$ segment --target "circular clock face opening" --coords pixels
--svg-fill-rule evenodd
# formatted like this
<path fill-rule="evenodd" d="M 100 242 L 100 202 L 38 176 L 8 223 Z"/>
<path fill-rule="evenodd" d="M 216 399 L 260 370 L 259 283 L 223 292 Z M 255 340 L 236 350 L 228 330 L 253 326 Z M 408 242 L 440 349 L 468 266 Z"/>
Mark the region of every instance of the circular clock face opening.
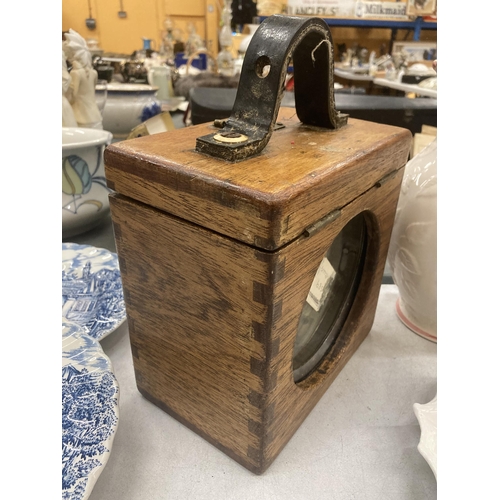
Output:
<path fill-rule="evenodd" d="M 359 214 L 348 222 L 336 237 L 320 263 L 301 313 L 295 343 L 293 355 L 293 367 L 294 381 L 298 382 L 304 379 L 315 369 L 340 333 L 354 300 L 362 274 L 366 250 L 366 224 L 364 214 Z"/>

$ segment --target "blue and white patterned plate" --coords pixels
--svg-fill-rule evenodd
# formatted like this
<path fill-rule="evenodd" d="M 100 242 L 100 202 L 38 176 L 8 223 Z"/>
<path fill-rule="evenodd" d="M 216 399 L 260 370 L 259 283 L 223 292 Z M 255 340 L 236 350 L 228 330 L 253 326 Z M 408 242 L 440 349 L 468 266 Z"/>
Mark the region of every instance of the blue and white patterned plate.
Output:
<path fill-rule="evenodd" d="M 79 325 L 65 322 L 63 318 L 62 331 L 62 500 L 87 500 L 99 476 L 108 460 L 118 423 L 119 387 L 109 359 L 103 352 L 99 342 L 89 337 Z"/>
<path fill-rule="evenodd" d="M 105 249 L 95 247 L 88 245 L 80 245 L 73 243 L 62 243 L 62 316 L 64 320 L 81 325 L 89 336 L 97 340 L 104 338 L 121 325 L 126 320 L 126 311 L 123 296 L 121 277 L 117 255 Z"/>

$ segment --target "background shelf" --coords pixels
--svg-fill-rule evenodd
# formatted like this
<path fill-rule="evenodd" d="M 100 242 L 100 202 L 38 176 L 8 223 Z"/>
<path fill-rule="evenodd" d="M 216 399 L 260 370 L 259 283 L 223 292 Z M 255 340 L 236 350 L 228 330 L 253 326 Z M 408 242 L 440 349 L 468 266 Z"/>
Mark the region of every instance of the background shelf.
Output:
<path fill-rule="evenodd" d="M 432 22 L 424 21 L 422 17 L 418 17 L 414 20 L 409 21 L 403 20 L 390 20 L 368 19 L 353 19 L 331 18 L 323 18 L 326 23 L 331 27 L 343 27 L 366 28 L 377 28 L 397 30 L 402 29 L 413 30 L 413 40 L 416 41 L 420 40 L 420 36 L 421 30 L 437 30 L 437 22 Z M 260 23 L 267 17 L 265 16 L 260 16 Z"/>

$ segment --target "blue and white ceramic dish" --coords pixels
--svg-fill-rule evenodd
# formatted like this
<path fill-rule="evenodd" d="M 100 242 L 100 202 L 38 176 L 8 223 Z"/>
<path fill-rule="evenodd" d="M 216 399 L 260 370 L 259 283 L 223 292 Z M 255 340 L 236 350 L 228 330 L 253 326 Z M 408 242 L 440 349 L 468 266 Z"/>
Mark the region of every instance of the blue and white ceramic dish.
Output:
<path fill-rule="evenodd" d="M 97 480 L 108 460 L 118 423 L 119 387 L 109 359 L 103 352 L 99 342 L 89 337 L 79 325 L 68 323 L 63 320 L 62 327 L 62 500 L 87 500 Z"/>
<path fill-rule="evenodd" d="M 80 325 L 90 337 L 99 340 L 108 335 L 122 324 L 126 318 L 126 311 L 123 296 L 121 277 L 117 255 L 105 249 L 71 243 L 62 243 L 62 316 L 64 320 Z"/>

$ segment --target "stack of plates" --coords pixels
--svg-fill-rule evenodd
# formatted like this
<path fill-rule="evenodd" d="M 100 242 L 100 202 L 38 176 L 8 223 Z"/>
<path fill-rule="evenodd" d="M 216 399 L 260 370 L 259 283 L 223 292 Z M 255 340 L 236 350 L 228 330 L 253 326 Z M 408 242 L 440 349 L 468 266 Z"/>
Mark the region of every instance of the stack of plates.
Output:
<path fill-rule="evenodd" d="M 119 419 L 119 386 L 110 361 L 101 348 L 99 341 L 120 326 L 126 320 L 126 314 L 117 256 L 109 251 L 91 246 L 63 243 L 62 250 L 62 443 L 62 500 L 85 500 L 89 497 L 93 487 L 108 460 Z"/>

